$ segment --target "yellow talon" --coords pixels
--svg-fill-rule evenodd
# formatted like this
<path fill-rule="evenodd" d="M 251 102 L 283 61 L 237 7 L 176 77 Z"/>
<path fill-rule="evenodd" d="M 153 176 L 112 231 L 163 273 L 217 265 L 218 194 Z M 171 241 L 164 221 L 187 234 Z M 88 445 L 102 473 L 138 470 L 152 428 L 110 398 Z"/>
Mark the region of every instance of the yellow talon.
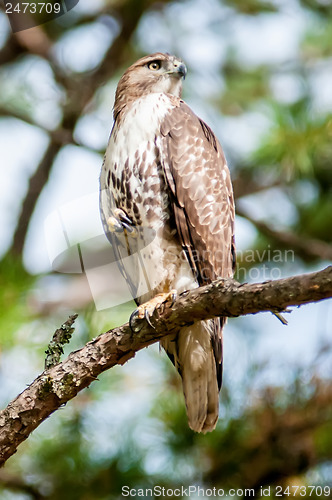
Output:
<path fill-rule="evenodd" d="M 130 317 L 129 323 L 132 330 L 135 331 L 134 325 L 135 321 L 145 319 L 149 325 L 153 327 L 153 326 L 150 320 L 156 311 L 164 312 L 167 303 L 170 308 L 173 306 L 177 296 L 177 290 L 171 290 L 170 292 L 158 294 L 149 301 L 137 307 Z"/>

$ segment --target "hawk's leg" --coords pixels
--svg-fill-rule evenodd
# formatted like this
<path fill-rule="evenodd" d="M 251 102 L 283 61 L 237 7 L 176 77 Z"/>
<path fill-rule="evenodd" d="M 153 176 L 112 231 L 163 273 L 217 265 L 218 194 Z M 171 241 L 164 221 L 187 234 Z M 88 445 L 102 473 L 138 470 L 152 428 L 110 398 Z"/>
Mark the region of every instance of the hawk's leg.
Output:
<path fill-rule="evenodd" d="M 113 216 L 110 216 L 107 220 L 108 229 L 112 233 L 117 232 L 121 232 L 125 230 L 132 236 L 134 236 L 136 232 L 135 226 L 134 228 L 132 221 L 123 210 L 117 208 L 113 210 Z"/>
<path fill-rule="evenodd" d="M 172 307 L 177 297 L 177 290 L 171 290 L 170 292 L 158 294 L 149 301 L 137 307 L 133 312 L 130 317 L 129 323 L 130 327 L 134 332 L 139 330 L 141 328 L 137 328 L 137 323 L 138 323 L 145 319 L 150 326 L 154 328 L 154 327 L 150 320 L 156 311 L 162 313 L 167 305 L 170 309 Z"/>

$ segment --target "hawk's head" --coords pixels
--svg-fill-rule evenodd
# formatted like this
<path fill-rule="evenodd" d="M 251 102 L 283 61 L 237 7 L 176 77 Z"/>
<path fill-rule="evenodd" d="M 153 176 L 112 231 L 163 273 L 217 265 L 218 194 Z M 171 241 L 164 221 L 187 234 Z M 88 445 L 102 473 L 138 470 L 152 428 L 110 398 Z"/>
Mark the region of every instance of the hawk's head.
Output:
<path fill-rule="evenodd" d="M 165 53 L 154 53 L 140 59 L 128 68 L 121 78 L 118 85 L 115 98 L 114 112 L 115 116 L 128 102 L 150 93 L 168 93 L 177 97 L 181 97 L 182 85 L 182 79 L 185 78 L 187 71 L 185 64 L 178 58 L 172 55 Z"/>

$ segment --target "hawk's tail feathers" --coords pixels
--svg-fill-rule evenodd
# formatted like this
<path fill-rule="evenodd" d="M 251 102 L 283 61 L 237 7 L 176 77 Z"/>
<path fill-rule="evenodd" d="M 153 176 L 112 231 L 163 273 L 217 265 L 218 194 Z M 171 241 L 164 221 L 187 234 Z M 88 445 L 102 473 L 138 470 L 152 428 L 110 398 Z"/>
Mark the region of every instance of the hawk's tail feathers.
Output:
<path fill-rule="evenodd" d="M 192 430 L 203 433 L 214 430 L 218 419 L 219 411 L 219 390 L 216 369 L 216 363 L 211 340 L 210 326 L 208 322 L 201 322 L 181 329 L 175 340 L 176 346 L 176 352 L 171 353 L 174 357 L 174 363 L 181 374 L 189 426 Z M 163 343 L 166 350 L 168 351 L 170 346 L 167 342 L 167 336 Z"/>

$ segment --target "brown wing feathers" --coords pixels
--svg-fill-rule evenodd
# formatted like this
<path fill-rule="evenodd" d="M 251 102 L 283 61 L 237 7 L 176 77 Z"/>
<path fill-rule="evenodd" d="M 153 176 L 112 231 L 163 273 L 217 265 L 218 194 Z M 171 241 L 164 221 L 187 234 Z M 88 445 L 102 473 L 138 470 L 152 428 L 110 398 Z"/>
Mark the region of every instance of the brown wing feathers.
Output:
<path fill-rule="evenodd" d="M 164 138 L 164 157 L 163 166 L 167 182 L 170 190 L 176 224 L 180 240 L 186 254 L 194 275 L 200 285 L 206 284 L 219 277 L 231 277 L 233 272 L 233 250 L 234 205 L 231 181 L 225 158 L 221 148 L 211 129 L 201 120 L 196 116 L 184 102 L 180 100 L 180 106 L 173 109 L 164 121 L 161 128 L 161 132 Z M 213 330 L 211 338 L 215 361 L 219 390 L 222 383 L 222 328 L 225 322 L 225 318 L 216 318 L 213 322 Z"/>
<path fill-rule="evenodd" d="M 161 128 L 161 132 L 164 138 L 164 154 L 163 166 L 167 182 L 171 191 L 175 218 L 181 242 L 187 254 L 191 266 L 197 275 L 199 284 L 207 283 L 219 277 L 227 277 L 232 276 L 232 252 L 231 248 L 234 217 L 233 195 L 229 173 L 222 150 L 213 133 L 209 127 L 195 115 L 182 100 L 179 107 L 175 108 L 166 118 Z"/>

